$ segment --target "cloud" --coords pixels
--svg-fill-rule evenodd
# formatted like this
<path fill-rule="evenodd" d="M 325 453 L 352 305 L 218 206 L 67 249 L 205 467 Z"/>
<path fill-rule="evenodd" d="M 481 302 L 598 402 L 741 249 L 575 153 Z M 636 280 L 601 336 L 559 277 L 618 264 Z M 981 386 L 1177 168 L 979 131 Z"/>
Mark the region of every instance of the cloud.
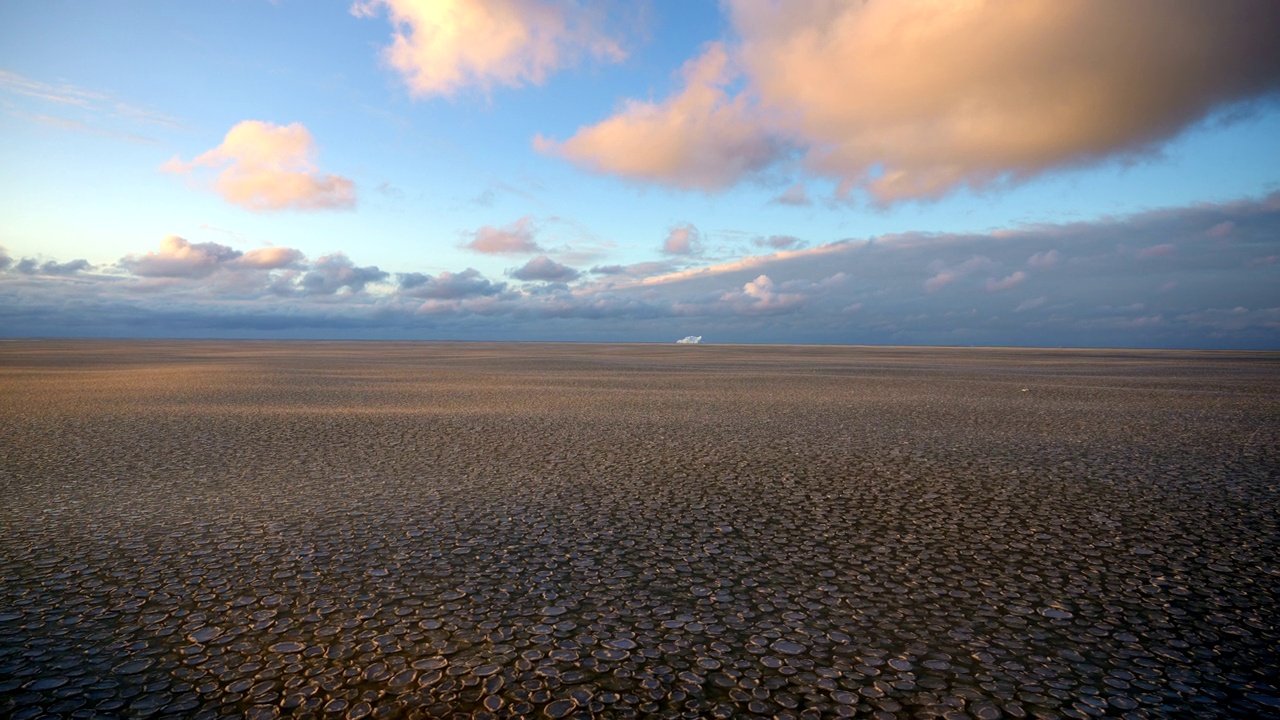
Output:
<path fill-rule="evenodd" d="M 107 94 L 65 83 L 53 84 L 26 77 L 10 71 L 0 70 L 0 95 L 8 95 L 10 99 L 0 100 L 0 106 L 12 116 L 44 125 L 120 139 L 132 142 L 153 143 L 155 139 L 133 132 L 134 129 L 177 128 L 180 124 L 172 118 L 154 111 L 137 107 Z"/>
<path fill-rule="evenodd" d="M 316 165 L 317 149 L 310 132 L 300 122 L 282 126 L 263 121 L 247 120 L 237 124 L 227 133 L 222 144 L 186 162 L 175 157 L 160 168 L 166 173 L 188 174 L 200 168 L 221 168 L 212 187 L 228 202 L 253 211 L 344 209 L 354 207 L 356 200 L 355 185 L 352 180 L 338 175 L 320 173 Z"/>
<path fill-rule="evenodd" d="M 1023 301 L 1014 308 L 1014 312 L 1019 313 L 1029 311 L 1044 305 L 1047 301 L 1046 296 L 1040 296 Z"/>
<path fill-rule="evenodd" d="M 402 292 L 410 297 L 443 300 L 451 300 L 469 297 L 495 295 L 505 290 L 506 285 L 502 283 L 495 283 L 483 277 L 477 269 L 469 268 L 458 273 L 442 272 L 437 276 L 415 273 L 398 274 L 399 286 Z"/>
<path fill-rule="evenodd" d="M 796 183 L 774 198 L 771 202 L 775 204 L 798 207 L 801 206 L 810 206 L 812 202 L 807 193 L 806 187 L 804 183 Z"/>
<path fill-rule="evenodd" d="M 1007 290 L 1021 284 L 1028 276 L 1024 271 L 1018 270 L 1000 280 L 993 278 L 987 281 L 985 287 L 988 292 L 997 292 Z"/>
<path fill-rule="evenodd" d="M 180 236 L 172 235 L 161 239 L 159 250 L 139 255 L 128 255 L 117 264 L 139 278 L 204 279 L 216 274 L 225 276 L 257 273 L 262 276 L 252 280 L 240 279 L 231 282 L 254 284 L 271 271 L 289 268 L 301 268 L 306 258 L 299 250 L 285 247 L 266 247 L 243 252 L 215 242 L 192 243 Z"/>
<path fill-rule="evenodd" d="M 762 274 L 744 284 L 741 291 L 729 292 L 721 297 L 721 301 L 733 305 L 739 312 L 758 313 L 779 313 L 794 310 L 802 304 L 804 296 L 797 293 L 780 292 L 773 281 L 769 276 Z"/>
<path fill-rule="evenodd" d="M 1032 267 L 1041 268 L 1046 268 L 1054 265 L 1061 259 L 1061 254 L 1054 248 L 1049 250 L 1035 253 L 1028 258 L 1027 264 Z"/>
<path fill-rule="evenodd" d="M 935 293 L 957 280 L 970 274 L 975 270 L 988 267 L 993 264 L 989 258 L 982 256 L 973 256 L 956 265 L 948 266 L 941 261 L 935 261 L 931 264 L 931 268 L 935 273 L 924 282 L 924 290 L 929 293 Z"/>
<path fill-rule="evenodd" d="M 436 95 L 451 96 L 466 87 L 475 86 L 487 92 L 494 85 L 519 87 L 527 83 L 542 84 L 550 73 L 573 64 L 584 54 L 615 62 L 627 57 L 618 42 L 604 30 L 601 8 L 592 9 L 571 1 L 533 0 L 359 0 L 350 7 L 356 17 L 373 17 L 385 10 L 394 28 L 391 45 L 383 50 L 384 61 L 402 75 L 412 94 L 421 97 Z"/>
<path fill-rule="evenodd" d="M 192 244 L 182 237 L 171 235 L 162 239 L 159 251 L 147 253 L 140 257 L 131 255 L 121 260 L 120 265 L 139 277 L 158 277 L 201 278 L 210 275 L 222 265 L 239 259 L 243 254 L 228 246 L 210 242 Z"/>
<path fill-rule="evenodd" d="M 352 293 L 361 293 L 368 284 L 380 282 L 388 278 L 389 274 L 376 266 L 358 267 L 343 253 L 338 252 L 320 257 L 308 272 L 301 277 L 299 284 L 303 292 L 310 295 L 332 295 L 344 289 Z"/>
<path fill-rule="evenodd" d="M 701 253 L 701 235 L 698 229 L 689 223 L 672 228 L 669 232 L 662 245 L 662 253 L 669 255 L 696 255 Z"/>
<path fill-rule="evenodd" d="M 777 250 L 784 250 L 798 248 L 804 245 L 804 241 L 797 237 L 786 235 L 774 235 L 764 238 L 757 238 L 753 240 L 753 244 L 759 247 L 765 247 Z"/>
<path fill-rule="evenodd" d="M 24 258 L 13 267 L 14 271 L 28 275 L 63 276 L 70 276 L 89 269 L 93 267 L 86 259 L 78 259 L 62 263 L 51 260 L 41 263 L 31 258 Z M 6 268 L 12 260 L 6 255 L 0 252 L 0 269 Z"/>
<path fill-rule="evenodd" d="M 543 254 L 527 262 L 524 266 L 509 272 L 510 276 L 519 280 L 532 281 L 567 282 L 577 279 L 580 274 L 577 270 L 554 261 Z"/>
<path fill-rule="evenodd" d="M 1139 259 L 1148 259 L 1162 257 L 1166 257 L 1173 254 L 1177 249 L 1172 243 L 1162 243 L 1160 244 L 1146 247 L 1138 251 L 1136 255 Z"/>
<path fill-rule="evenodd" d="M 925 292 L 934 293 L 938 291 L 955 280 L 959 276 L 954 271 L 941 271 L 926 280 L 924 285 Z"/>
<path fill-rule="evenodd" d="M 246 252 L 237 259 L 237 263 L 243 267 L 262 269 L 277 269 L 296 266 L 305 258 L 302 252 L 296 249 L 283 247 L 269 247 L 256 249 Z"/>
<path fill-rule="evenodd" d="M 878 204 L 936 198 L 965 187 L 979 191 L 1022 181 L 1055 170 L 1147 154 L 1192 125 L 1221 112 L 1223 118 L 1238 116 L 1243 105 L 1280 92 L 1280 5 L 1271 0 L 1242 0 L 1225 11 L 1219 4 L 1190 1 L 1030 0 L 1013 6 L 992 0 L 942 4 L 925 0 L 894 2 L 778 2 L 771 0 L 726 0 L 734 36 L 727 44 L 714 44 L 685 67 L 685 88 L 663 102 L 626 101 L 618 113 L 560 143 L 539 138 L 535 145 L 588 169 L 687 189 L 720 190 L 798 154 L 807 172 L 837 181 L 839 196 L 863 192 Z"/>
<path fill-rule="evenodd" d="M 1000 2 L 978 1 L 940 6 L 929 2 L 857 3 L 771 3 L 760 0 L 739 0 L 731 4 L 734 25 L 742 39 L 742 61 L 764 108 L 794 108 L 793 129 L 810 146 L 805 160 L 816 171 L 864 189 L 879 201 L 936 197 L 961 186 L 980 188 L 1008 179 L 1019 180 L 1053 169 L 1148 150 L 1224 105 L 1275 92 L 1280 86 L 1280 7 L 1268 0 L 1241 3 L 1228 12 L 1213 4 L 1143 0 L 1131 2 L 1034 0 L 1011 8 Z"/>
<path fill-rule="evenodd" d="M 608 276 L 619 276 L 629 278 L 641 278 L 659 275 L 671 272 L 676 266 L 675 261 L 669 260 L 648 261 L 624 265 L 593 266 L 589 272 L 599 275 Z"/>
<path fill-rule="evenodd" d="M 533 144 L 540 152 L 560 156 L 588 170 L 618 175 L 629 179 L 670 184 L 685 189 L 720 190 L 765 168 L 787 154 L 785 145 L 760 125 L 757 111 L 744 96 L 731 97 L 725 88 L 735 76 L 724 44 L 714 43 L 699 57 L 686 63 L 681 72 L 685 86 L 679 94 L 659 104 L 629 100 L 618 114 L 595 125 L 581 128 L 563 143 L 537 135 Z"/>
<path fill-rule="evenodd" d="M 463 246 L 473 251 L 486 254 L 516 254 L 541 252 L 542 248 L 532 239 L 535 231 L 531 218 L 526 216 L 503 228 L 485 226 L 475 231 L 472 241 Z"/>

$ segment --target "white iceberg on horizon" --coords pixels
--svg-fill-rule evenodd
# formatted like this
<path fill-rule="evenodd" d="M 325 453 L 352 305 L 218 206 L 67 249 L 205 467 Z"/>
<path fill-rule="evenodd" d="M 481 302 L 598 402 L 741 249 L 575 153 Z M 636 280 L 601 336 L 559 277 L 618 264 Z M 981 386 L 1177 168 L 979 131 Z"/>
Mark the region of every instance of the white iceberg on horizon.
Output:
<path fill-rule="evenodd" d="M 702 340 L 702 336 L 694 336 L 690 335 L 676 341 L 678 345 L 679 344 L 700 344 Z"/>

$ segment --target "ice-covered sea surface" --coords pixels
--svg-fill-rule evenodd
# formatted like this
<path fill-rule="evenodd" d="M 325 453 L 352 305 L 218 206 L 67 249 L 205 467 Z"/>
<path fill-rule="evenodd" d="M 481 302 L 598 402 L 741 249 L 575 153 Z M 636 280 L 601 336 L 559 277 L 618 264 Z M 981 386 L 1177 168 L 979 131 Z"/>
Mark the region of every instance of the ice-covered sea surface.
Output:
<path fill-rule="evenodd" d="M 693 355 L 673 345 L 0 342 L 0 717 L 838 717 L 1280 717 L 1280 528 L 1280 355 L 1239 353 L 707 346 Z"/>

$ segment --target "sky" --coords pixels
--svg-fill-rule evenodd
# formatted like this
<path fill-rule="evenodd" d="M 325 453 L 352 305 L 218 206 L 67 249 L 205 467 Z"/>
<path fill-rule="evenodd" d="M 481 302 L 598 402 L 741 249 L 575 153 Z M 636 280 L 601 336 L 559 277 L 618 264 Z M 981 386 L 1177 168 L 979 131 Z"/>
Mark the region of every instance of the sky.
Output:
<path fill-rule="evenodd" d="M 1051 0 L 1001 1 L 687 0 L 222 0 L 211 2 L 43 0 L 0 4 L 0 336 L 282 338 L 667 342 L 698 334 L 708 342 L 1280 349 L 1280 26 L 1280 4 L 1270 0 Z"/>

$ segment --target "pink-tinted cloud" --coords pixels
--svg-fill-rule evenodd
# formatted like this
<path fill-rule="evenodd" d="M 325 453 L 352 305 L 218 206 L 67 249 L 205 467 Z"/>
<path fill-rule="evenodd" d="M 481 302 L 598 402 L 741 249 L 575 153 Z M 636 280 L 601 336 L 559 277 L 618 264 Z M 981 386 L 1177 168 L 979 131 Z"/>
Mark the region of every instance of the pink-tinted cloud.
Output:
<path fill-rule="evenodd" d="M 864 189 L 880 201 L 936 197 L 960 186 L 982 187 L 1008 178 L 1021 179 L 1055 168 L 1146 149 L 1170 137 L 1221 105 L 1280 89 L 1280 6 L 1270 0 L 1242 1 L 1227 11 L 1212 3 L 1135 0 L 1117 4 L 1108 0 L 1032 0 L 1011 5 L 993 0 L 962 2 L 777 3 L 764 0 L 731 0 L 732 20 L 742 39 L 742 60 L 763 107 L 794 111 L 792 129 L 810 145 L 807 160 L 813 169 Z"/>
<path fill-rule="evenodd" d="M 213 189 L 230 203 L 255 211 L 340 209 L 354 207 L 356 200 L 354 181 L 338 175 L 320 173 L 316 164 L 318 151 L 310 132 L 300 122 L 282 126 L 263 121 L 249 120 L 238 123 L 227 133 L 222 144 L 186 162 L 176 157 L 160 167 L 164 172 L 187 175 L 201 168 L 221 169 L 213 183 Z"/>
<path fill-rule="evenodd" d="M 541 152 L 557 155 L 587 169 L 643 181 L 667 183 L 686 189 L 719 190 L 768 166 L 782 156 L 783 145 L 759 124 L 758 113 L 744 96 L 731 97 L 724 87 L 735 77 L 724 45 L 717 43 L 682 68 L 685 85 L 680 93 L 662 103 L 628 101 L 620 113 L 598 124 L 579 129 L 575 135 L 561 143 L 538 135 L 533 144 Z"/>
<path fill-rule="evenodd" d="M 1280 5 L 1272 0 L 1239 0 L 1226 10 L 1217 3 L 1158 0 L 1029 0 L 1011 5 L 996 0 L 859 2 L 778 2 L 774 0 L 726 0 L 737 41 L 730 46 L 715 45 L 685 67 L 685 89 L 661 103 L 628 101 L 617 114 L 561 143 L 538 139 L 537 146 L 589 169 L 677 187 L 715 190 L 736 183 L 787 157 L 782 148 L 798 149 L 808 171 L 838 181 L 841 194 L 863 191 L 878 203 L 935 198 L 964 187 L 978 190 L 1024 180 L 1053 170 L 1146 153 L 1220 109 L 1276 93 L 1280 85 Z M 734 94 L 726 89 L 735 75 L 745 80 Z"/>
<path fill-rule="evenodd" d="M 463 246 L 473 251 L 486 254 L 516 254 L 541 252 L 542 248 L 534 240 L 535 228 L 530 217 L 525 216 L 505 227 L 484 226 L 475 231 L 472 241 Z"/>
<path fill-rule="evenodd" d="M 42 263 L 33 258 L 24 258 L 14 265 L 14 270 L 19 273 L 30 275 L 55 276 L 70 276 L 93 269 L 93 265 L 84 259 L 78 259 L 66 262 L 60 262 L 49 260 Z M 11 259 L 0 250 L 0 270 L 4 269 L 11 263 Z"/>
<path fill-rule="evenodd" d="M 416 96 L 451 95 L 466 87 L 474 85 L 486 91 L 494 85 L 518 87 L 527 83 L 541 84 L 549 74 L 577 61 L 584 53 L 609 61 L 621 61 L 626 55 L 617 40 L 604 31 L 602 9 L 585 8 L 566 0 L 357 0 L 350 9 L 357 17 L 372 17 L 385 10 L 394 27 L 391 45 L 384 50 L 384 60 L 403 76 L 411 92 Z"/>
<path fill-rule="evenodd" d="M 212 242 L 194 243 L 173 234 L 162 239 L 159 250 L 139 255 L 128 255 L 118 264 L 140 278 L 205 278 L 217 272 L 265 271 L 301 267 L 305 257 L 301 251 L 285 247 L 260 248 L 243 253 L 228 246 Z"/>
<path fill-rule="evenodd" d="M 662 252 L 669 255 L 695 255 L 701 253 L 701 235 L 697 228 L 689 224 L 685 224 L 671 229 L 663 243 Z"/>
<path fill-rule="evenodd" d="M 119 263 L 135 275 L 145 277 L 199 278 L 209 276 L 222 265 L 239 259 L 242 254 L 230 247 L 212 242 L 192 243 L 176 235 L 171 235 L 162 239 L 159 250 L 139 256 L 129 255 Z"/>
<path fill-rule="evenodd" d="M 1029 276 L 1024 272 L 1019 270 L 1001 279 L 992 278 L 986 283 L 985 288 L 988 292 L 998 292 L 1012 288 L 1022 283 Z"/>
<path fill-rule="evenodd" d="M 948 270 L 938 272 L 927 279 L 924 284 L 924 288 L 926 292 L 933 293 L 937 292 L 947 285 L 951 283 L 959 277 L 959 274 L 954 271 Z"/>
<path fill-rule="evenodd" d="M 243 254 L 236 262 L 241 266 L 259 269 L 277 269 L 294 266 L 301 262 L 304 258 L 303 253 L 296 249 L 284 247 L 269 247 L 251 250 Z"/>

